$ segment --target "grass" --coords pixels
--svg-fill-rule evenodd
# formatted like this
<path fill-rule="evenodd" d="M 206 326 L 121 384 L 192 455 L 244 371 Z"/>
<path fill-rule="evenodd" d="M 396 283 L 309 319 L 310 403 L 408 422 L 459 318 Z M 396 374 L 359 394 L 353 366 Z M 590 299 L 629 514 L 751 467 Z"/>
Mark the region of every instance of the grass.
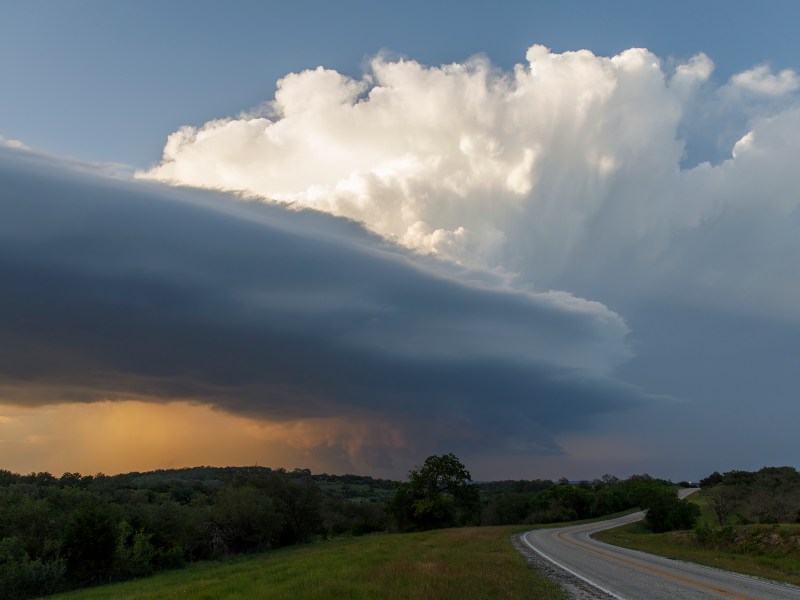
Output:
<path fill-rule="evenodd" d="M 365 599 L 440 599 L 535 598 L 541 600 L 564 600 L 568 597 L 552 582 L 529 567 L 512 546 L 509 539 L 512 534 L 531 527 L 504 526 L 439 530 L 414 534 L 374 535 L 361 538 L 340 539 L 309 545 L 271 551 L 218 563 L 197 563 L 182 570 L 166 572 L 149 578 L 78 591 L 53 597 L 61 600 L 102 598 L 156 600 L 184 598 L 201 599 L 316 599 L 320 598 Z"/>
<path fill-rule="evenodd" d="M 594 538 L 611 544 L 644 551 L 671 558 L 705 565 L 740 573 L 793 584 L 800 585 L 800 545 L 796 545 L 793 551 L 786 552 L 786 548 L 773 552 L 769 548 L 752 547 L 748 553 L 737 552 L 730 550 L 701 547 L 697 542 L 693 532 L 687 531 L 653 534 L 642 522 L 638 522 L 594 534 Z M 774 526 L 774 531 L 788 538 L 800 539 L 800 526 L 792 525 Z M 739 532 L 743 539 L 754 536 L 748 534 L 760 535 L 760 531 L 753 528 L 762 526 L 742 526 Z"/>

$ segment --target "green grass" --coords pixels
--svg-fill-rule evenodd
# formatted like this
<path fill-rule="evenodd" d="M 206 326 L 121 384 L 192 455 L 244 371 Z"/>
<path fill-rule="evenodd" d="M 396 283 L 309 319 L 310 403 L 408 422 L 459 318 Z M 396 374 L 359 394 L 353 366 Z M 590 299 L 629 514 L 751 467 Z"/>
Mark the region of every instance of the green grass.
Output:
<path fill-rule="evenodd" d="M 510 542 L 510 535 L 531 527 L 493 527 L 449 529 L 414 534 L 376 535 L 360 538 L 339 539 L 305 546 L 276 550 L 218 563 L 197 563 L 182 570 L 166 572 L 149 578 L 73 592 L 53 597 L 63 600 L 78 598 L 151 599 L 298 599 L 339 598 L 352 600 L 382 598 L 459 599 L 525 598 L 564 600 L 568 597 L 553 583 L 529 567 Z"/>
<path fill-rule="evenodd" d="M 767 548 L 753 548 L 747 553 L 701 547 L 697 543 L 693 532 L 687 531 L 653 534 L 640 522 L 639 522 L 594 534 L 596 539 L 612 544 L 677 559 L 796 585 L 800 585 L 800 544 L 787 553 L 786 548 L 774 551 Z M 792 525 L 776 526 L 775 531 L 793 539 L 800 539 L 800 526 Z M 755 526 L 743 526 L 740 535 L 746 538 L 748 529 Z"/>

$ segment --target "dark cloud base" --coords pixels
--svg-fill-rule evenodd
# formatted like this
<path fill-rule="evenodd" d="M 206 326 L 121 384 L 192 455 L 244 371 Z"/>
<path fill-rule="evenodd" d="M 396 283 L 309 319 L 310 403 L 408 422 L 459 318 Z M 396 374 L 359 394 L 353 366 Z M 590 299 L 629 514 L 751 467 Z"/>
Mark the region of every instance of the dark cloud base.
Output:
<path fill-rule="evenodd" d="M 592 371 L 564 365 L 564 355 L 605 343 L 602 317 L 568 310 L 515 291 L 462 282 L 444 267 L 386 245 L 354 223 L 324 215 L 247 202 L 214 193 L 131 182 L 81 170 L 32 153 L 0 148 L 0 315 L 0 388 L 6 401 L 29 405 L 137 397 L 157 401 L 184 398 L 212 404 L 224 410 L 270 420 L 343 416 L 391 422 L 403 430 L 408 442 L 422 451 L 447 450 L 559 453 L 553 433 L 587 426 L 595 415 L 639 405 L 644 399 L 639 390 Z M 548 344 L 560 358 L 548 363 Z"/>

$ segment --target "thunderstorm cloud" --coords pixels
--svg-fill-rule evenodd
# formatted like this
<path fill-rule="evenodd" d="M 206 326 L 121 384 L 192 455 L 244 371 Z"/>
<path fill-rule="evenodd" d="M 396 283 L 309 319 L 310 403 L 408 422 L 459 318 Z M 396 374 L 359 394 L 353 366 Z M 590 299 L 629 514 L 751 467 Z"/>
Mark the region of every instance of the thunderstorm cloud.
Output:
<path fill-rule="evenodd" d="M 169 137 L 161 163 L 138 176 L 181 184 L 233 190 L 299 207 L 308 207 L 358 220 L 371 230 L 406 247 L 466 265 L 504 270 L 541 289 L 567 289 L 589 298 L 597 293 L 638 294 L 643 287 L 677 296 L 680 301 L 714 306 L 723 299 L 738 309 L 797 315 L 798 278 L 774 277 L 774 271 L 791 272 L 800 252 L 800 241 L 785 219 L 796 220 L 800 171 L 795 167 L 800 151 L 800 109 L 797 101 L 798 75 L 787 68 L 774 75 L 766 64 L 738 74 L 723 86 L 713 87 L 713 60 L 702 54 L 670 67 L 646 49 L 631 49 L 609 58 L 586 51 L 556 53 L 534 45 L 511 73 L 499 70 L 483 57 L 438 67 L 377 56 L 359 80 L 323 68 L 290 74 L 279 81 L 274 99 L 250 114 L 180 129 Z M 735 137 L 720 151 L 708 148 L 687 165 L 687 153 L 701 140 L 727 140 L 733 130 Z M 742 258 L 770 264 L 770 270 L 743 269 Z"/>
<path fill-rule="evenodd" d="M 576 426 L 592 415 L 629 408 L 646 400 L 637 388 L 614 380 L 612 370 L 633 356 L 624 319 L 601 304 L 560 292 L 536 292 L 512 288 L 504 277 L 418 256 L 382 240 L 352 221 L 312 211 L 298 211 L 211 192 L 126 180 L 86 166 L 68 164 L 22 149 L 0 148 L 0 275 L 2 279 L 0 335 L 0 399 L 19 406 L 108 401 L 186 401 L 214 406 L 219 410 L 292 427 L 321 418 L 364 423 L 374 434 L 359 451 L 380 461 L 382 444 L 419 452 L 439 448 L 502 450 L 517 453 L 560 453 L 552 434 Z M 327 440 L 331 454 L 347 440 Z"/>
<path fill-rule="evenodd" d="M 760 468 L 747 461 L 800 452 L 794 425 L 800 418 L 795 386 L 800 338 L 800 168 L 800 79 L 795 71 L 761 64 L 717 82 L 712 58 L 702 53 L 684 60 L 662 59 L 642 48 L 603 58 L 585 50 L 558 54 L 534 44 L 514 70 L 504 71 L 482 56 L 438 67 L 379 54 L 358 78 L 320 67 L 280 78 L 273 98 L 248 113 L 181 128 L 168 137 L 161 162 L 127 180 L 89 166 L 55 161 L 0 139 L 0 310 L 11 317 L 0 322 L 0 399 L 18 406 L 66 402 L 180 401 L 266 422 L 301 439 L 304 448 L 377 464 L 406 452 L 417 460 L 438 449 L 525 461 L 542 454 L 565 469 L 607 459 L 629 468 Z M 686 439 L 676 448 L 675 431 Z"/>
<path fill-rule="evenodd" d="M 177 184 L 237 191 L 245 196 L 283 203 L 293 209 L 310 208 L 353 219 L 391 243 L 471 269 L 491 271 L 518 291 L 566 290 L 558 293 L 599 302 L 624 317 L 636 356 L 605 372 L 681 402 L 668 401 L 618 414 L 613 423 L 593 414 L 570 431 L 596 435 L 594 447 L 630 444 L 629 464 L 699 469 L 698 455 L 708 467 L 759 468 L 755 458 L 800 451 L 790 424 L 800 419 L 794 374 L 800 345 L 800 168 L 800 79 L 795 71 L 758 64 L 721 82 L 714 79 L 713 58 L 701 53 L 686 60 L 662 59 L 645 49 L 630 49 L 610 58 L 583 51 L 557 53 L 534 44 L 517 67 L 505 72 L 480 55 L 461 63 L 436 66 L 378 55 L 359 78 L 321 68 L 286 75 L 278 82 L 274 98 L 247 114 L 178 129 L 167 140 L 162 161 L 137 176 Z M 686 442 L 676 449 L 673 431 L 685 433 Z"/>

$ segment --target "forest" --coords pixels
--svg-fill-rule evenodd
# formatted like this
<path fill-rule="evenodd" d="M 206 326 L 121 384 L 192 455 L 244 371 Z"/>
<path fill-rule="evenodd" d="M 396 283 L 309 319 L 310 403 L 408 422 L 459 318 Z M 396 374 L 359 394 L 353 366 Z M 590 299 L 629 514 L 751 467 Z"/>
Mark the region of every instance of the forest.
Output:
<path fill-rule="evenodd" d="M 355 536 L 378 532 L 411 531 L 452 526 L 554 523 L 602 516 L 639 506 L 648 508 L 649 522 L 654 531 L 693 527 L 694 515 L 681 513 L 686 503 L 676 502 L 673 483 L 644 474 L 622 479 L 609 475 L 585 482 L 534 480 L 472 482 L 469 472 L 453 454 L 429 457 L 423 465 L 410 471 L 406 483 L 356 475 L 313 474 L 307 469 L 286 470 L 263 467 L 201 467 L 115 475 L 66 473 L 58 478 L 48 473 L 19 474 L 0 470 L 0 586 L 6 599 L 28 598 L 66 590 L 150 575 L 156 571 L 178 568 L 193 561 L 212 560 L 344 535 Z M 742 472 L 726 473 L 717 485 L 734 485 L 748 479 Z M 737 515 L 751 514 L 744 507 L 765 503 L 736 495 Z M 776 473 L 782 480 L 800 476 L 785 469 Z M 760 488 L 769 472 L 756 474 Z M 780 516 L 797 518 L 783 509 Z"/>

